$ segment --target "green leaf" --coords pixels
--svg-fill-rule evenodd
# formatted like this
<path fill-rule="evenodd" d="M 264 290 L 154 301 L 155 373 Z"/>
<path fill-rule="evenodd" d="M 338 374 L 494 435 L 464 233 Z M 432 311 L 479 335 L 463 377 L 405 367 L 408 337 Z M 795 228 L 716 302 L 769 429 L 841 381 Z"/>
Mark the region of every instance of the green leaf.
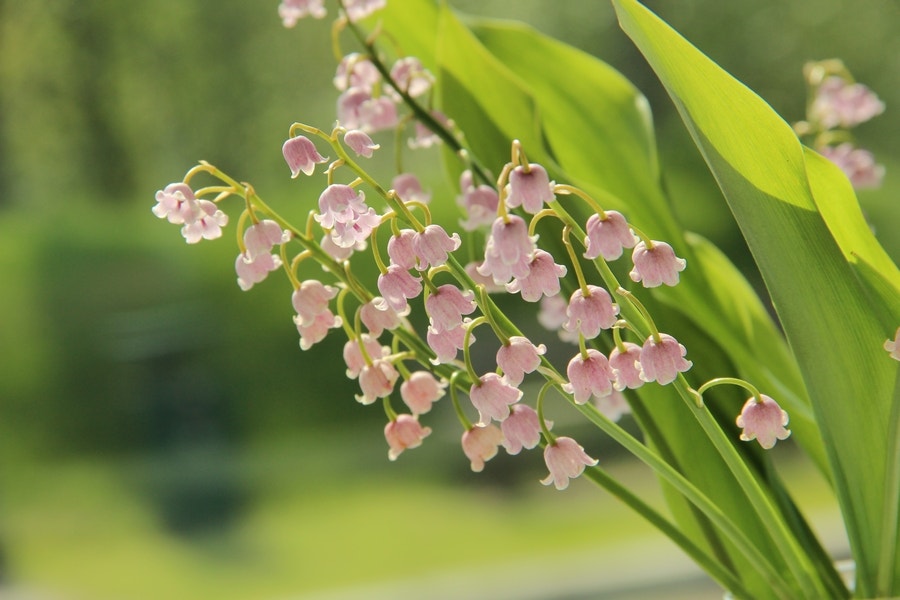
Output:
<path fill-rule="evenodd" d="M 822 164 L 806 156 L 789 126 L 759 97 L 735 80 L 635 0 L 613 0 L 621 25 L 647 59 L 666 88 L 722 190 L 761 271 L 805 382 L 824 441 L 857 567 L 858 589 L 863 595 L 872 593 L 882 538 L 881 526 L 883 510 L 898 510 L 883 505 L 889 417 L 896 365 L 881 348 L 886 333 L 869 305 L 870 298 L 847 261 L 847 255 L 863 253 L 878 273 L 887 268 L 874 249 L 878 242 L 868 239 L 857 226 L 839 227 L 833 216 L 846 214 L 813 193 L 824 185 Z"/>

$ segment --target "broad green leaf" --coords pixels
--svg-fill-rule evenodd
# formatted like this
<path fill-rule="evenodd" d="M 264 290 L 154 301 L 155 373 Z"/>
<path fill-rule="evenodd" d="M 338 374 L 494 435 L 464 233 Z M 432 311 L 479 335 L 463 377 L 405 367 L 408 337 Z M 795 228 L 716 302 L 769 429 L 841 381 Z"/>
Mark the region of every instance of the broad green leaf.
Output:
<path fill-rule="evenodd" d="M 809 170 L 802 148 L 788 125 L 765 103 L 634 0 L 613 0 L 621 25 L 648 60 L 672 98 L 690 132 L 718 182 L 760 268 L 801 371 L 825 442 L 835 483 L 857 566 L 859 592 L 872 593 L 880 546 L 888 431 L 896 362 L 888 360 L 881 346 L 885 332 L 868 304 L 869 299 L 845 256 L 858 251 L 875 258 L 873 268 L 880 273 L 884 265 L 871 251 L 873 242 L 860 244 L 861 234 L 855 227 L 834 233 L 821 215 L 812 191 L 819 189 L 821 173 L 815 166 Z M 846 252 L 839 244 L 853 244 Z"/>
<path fill-rule="evenodd" d="M 508 68 L 481 45 L 469 29 L 465 27 L 452 11 L 444 5 L 439 12 L 437 47 L 438 78 L 442 86 L 441 107 L 457 124 L 465 134 L 467 143 L 494 174 L 509 160 L 511 143 L 515 136 L 528 148 L 542 149 L 537 110 L 532 97 Z"/>

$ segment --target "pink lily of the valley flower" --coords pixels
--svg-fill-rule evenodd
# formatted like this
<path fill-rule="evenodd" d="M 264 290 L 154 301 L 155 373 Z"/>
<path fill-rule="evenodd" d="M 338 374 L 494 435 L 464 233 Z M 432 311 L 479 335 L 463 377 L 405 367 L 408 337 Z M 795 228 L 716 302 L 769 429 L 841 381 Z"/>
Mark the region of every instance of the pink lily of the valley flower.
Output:
<path fill-rule="evenodd" d="M 510 173 L 507 188 L 506 204 L 510 208 L 521 206 L 528 214 L 536 214 L 542 210 L 544 205 L 554 200 L 553 184 L 549 179 L 547 172 L 542 166 L 535 164 L 529 164 L 528 167 L 521 165 L 515 167 Z"/>
<path fill-rule="evenodd" d="M 295 315 L 294 321 L 300 334 L 300 346 L 302 350 L 307 350 L 324 339 L 330 329 L 341 327 L 342 321 L 340 317 L 333 314 L 328 309 L 318 314 L 312 321 L 305 323 L 301 323 L 300 319 Z"/>
<path fill-rule="evenodd" d="M 334 298 L 338 292 L 337 288 L 323 284 L 317 280 L 306 280 L 301 283 L 300 287 L 293 292 L 292 297 L 292 304 L 298 315 L 300 324 L 306 324 L 314 320 L 317 315 L 327 310 L 330 300 Z"/>
<path fill-rule="evenodd" d="M 435 364 L 446 364 L 455 360 L 459 350 L 464 348 L 466 331 L 469 319 L 463 321 L 462 325 L 449 330 L 438 331 L 431 327 L 427 328 L 426 339 L 429 346 L 436 354 L 436 358 L 431 361 Z M 469 334 L 469 344 L 471 345 L 475 340 L 474 334 Z"/>
<path fill-rule="evenodd" d="M 437 332 L 452 330 L 462 325 L 464 315 L 470 314 L 478 307 L 474 301 L 474 293 L 470 290 L 463 291 L 451 284 L 445 284 L 440 286 L 428 296 L 425 302 L 425 307 L 430 319 L 430 326 Z"/>
<path fill-rule="evenodd" d="M 373 156 L 374 151 L 380 148 L 379 144 L 374 143 L 370 136 L 362 130 L 354 129 L 346 132 L 344 136 L 344 141 L 357 155 L 365 158 L 369 158 Z"/>
<path fill-rule="evenodd" d="M 528 236 L 528 227 L 523 219 L 515 215 L 509 215 L 505 218 L 500 217 L 494 220 L 491 230 L 491 234 L 485 246 L 485 261 L 479 269 L 480 273 L 486 276 L 490 275 L 497 284 L 505 284 L 513 277 L 522 278 L 528 276 L 531 260 L 536 249 L 535 244 L 537 237 Z"/>
<path fill-rule="evenodd" d="M 503 445 L 509 455 L 517 455 L 523 448 L 532 449 L 539 443 L 541 436 L 541 430 L 537 412 L 532 408 L 524 404 L 515 404 L 509 407 L 510 414 L 501 424 L 501 430 L 503 434 Z M 548 428 L 552 427 L 552 422 L 546 422 Z"/>
<path fill-rule="evenodd" d="M 565 392 L 572 394 L 576 403 L 585 404 L 591 396 L 598 397 L 609 395 L 612 391 L 612 382 L 615 377 L 606 356 L 597 350 L 588 348 L 584 357 L 580 352 L 569 361 L 567 368 L 567 376 L 570 382 L 561 386 Z"/>
<path fill-rule="evenodd" d="M 502 344 L 497 353 L 496 358 L 497 363 L 510 385 L 517 386 L 523 381 L 525 374 L 535 371 L 541 363 L 541 356 L 546 353 L 546 346 L 542 344 L 536 346 L 529 340 L 522 336 L 511 336 L 507 344 Z"/>
<path fill-rule="evenodd" d="M 401 414 L 396 419 L 391 421 L 385 426 L 384 434 L 390 448 L 388 454 L 389 460 L 395 461 L 404 450 L 416 448 L 420 446 L 424 438 L 431 434 L 432 431 L 430 427 L 423 427 L 418 421 L 416 417 L 411 415 Z"/>
<path fill-rule="evenodd" d="M 661 385 L 665 385 L 675 380 L 678 373 L 687 371 L 691 368 L 692 362 L 685 359 L 686 351 L 685 347 L 678 343 L 676 339 L 667 334 L 660 333 L 658 342 L 653 335 L 649 336 L 642 347 L 640 361 L 641 377 L 646 383 L 655 381 Z"/>
<path fill-rule="evenodd" d="M 430 411 L 433 403 L 442 397 L 448 384 L 446 381 L 439 381 L 428 371 L 416 371 L 405 381 L 400 386 L 401 397 L 414 415 L 424 414 Z"/>
<path fill-rule="evenodd" d="M 637 241 L 624 216 L 615 210 L 605 211 L 605 219 L 597 214 L 592 215 L 588 220 L 585 227 L 586 233 L 585 243 L 586 247 L 584 257 L 592 260 L 601 256 L 608 261 L 617 259 L 623 254 L 623 248 L 633 248 Z"/>
<path fill-rule="evenodd" d="M 479 412 L 479 423 L 489 423 L 492 419 L 501 422 L 509 416 L 509 406 L 520 400 L 524 392 L 509 384 L 507 380 L 495 373 L 488 373 L 481 376 L 477 382 L 472 385 L 469 395 L 472 403 Z"/>
<path fill-rule="evenodd" d="M 560 290 L 559 279 L 565 276 L 567 271 L 566 267 L 555 263 L 552 255 L 545 251 L 537 249 L 529 265 L 529 272 L 525 277 L 517 278 L 506 284 L 506 290 L 513 293 L 520 292 L 523 300 L 530 302 L 536 302 L 545 296 L 552 296 L 558 294 Z"/>
<path fill-rule="evenodd" d="M 377 286 L 388 307 L 401 314 L 406 312 L 408 305 L 408 299 L 417 297 L 422 292 L 421 278 L 412 276 L 406 269 L 396 265 L 391 265 L 378 277 Z"/>
<path fill-rule="evenodd" d="M 545 485 L 554 484 L 557 490 L 563 490 L 568 487 L 570 479 L 580 476 L 584 470 L 585 466 L 595 466 L 599 462 L 585 453 L 583 447 L 570 437 L 559 437 L 545 448 L 544 455 L 545 461 L 549 471 L 548 477 L 540 481 Z"/>
<path fill-rule="evenodd" d="M 647 288 L 657 287 L 662 284 L 673 286 L 679 282 L 679 272 L 685 269 L 686 261 L 676 256 L 671 246 L 665 242 L 653 241 L 650 248 L 643 239 L 635 245 L 632 255 L 634 266 L 629 275 L 633 281 L 640 282 Z"/>
<path fill-rule="evenodd" d="M 618 305 L 614 304 L 608 292 L 599 286 L 587 285 L 587 294 L 580 288 L 573 292 L 566 311 L 568 319 L 563 325 L 564 329 L 574 333 L 579 332 L 587 339 L 592 339 L 598 336 L 601 331 L 610 328 L 615 324 L 619 310 Z"/>
<path fill-rule="evenodd" d="M 464 453 L 470 461 L 472 472 L 483 472 L 485 462 L 497 455 L 498 448 L 503 441 L 503 434 L 499 428 L 490 424 L 477 424 L 464 432 L 461 442 Z"/>
<path fill-rule="evenodd" d="M 618 347 L 614 347 L 609 356 L 609 363 L 615 375 L 615 381 L 614 386 L 616 390 L 621 391 L 627 388 L 634 389 L 641 387 L 644 382 L 640 377 L 641 371 L 640 366 L 641 350 L 641 346 L 628 342 L 623 342 L 623 351 Z"/>
<path fill-rule="evenodd" d="M 359 382 L 362 394 L 356 396 L 357 401 L 365 405 L 371 404 L 378 398 L 386 397 L 391 394 L 399 374 L 393 364 L 387 360 L 379 358 L 372 360 L 371 364 L 366 364 L 361 370 L 359 376 Z"/>
<path fill-rule="evenodd" d="M 319 154 L 316 147 L 313 142 L 304 136 L 297 136 L 291 138 L 284 142 L 282 150 L 284 158 L 288 165 L 291 171 L 291 177 L 296 178 L 301 172 L 308 176 L 312 175 L 315 169 L 316 164 L 327 162 L 328 159 Z"/>
<path fill-rule="evenodd" d="M 425 266 L 438 267 L 446 263 L 450 252 L 457 250 L 462 243 L 459 234 L 455 233 L 451 236 L 439 225 L 433 224 L 427 226 L 413 238 L 413 246 L 420 265 L 424 271 Z"/>
<path fill-rule="evenodd" d="M 769 449 L 775 445 L 777 440 L 783 440 L 790 436 L 791 431 L 785 428 L 789 421 L 788 413 L 781 409 L 777 402 L 765 394 L 758 397 L 750 397 L 744 405 L 741 412 L 736 421 L 737 426 L 743 429 L 740 438 L 745 441 L 757 440 L 762 448 Z"/>
<path fill-rule="evenodd" d="M 357 377 L 366 365 L 365 358 L 360 347 L 360 340 L 364 346 L 370 360 L 382 358 L 390 353 L 390 348 L 381 345 L 377 338 L 368 334 L 362 334 L 361 338 L 348 340 L 345 344 L 343 350 L 343 357 L 347 368 L 346 373 L 347 377 L 353 379 Z"/>

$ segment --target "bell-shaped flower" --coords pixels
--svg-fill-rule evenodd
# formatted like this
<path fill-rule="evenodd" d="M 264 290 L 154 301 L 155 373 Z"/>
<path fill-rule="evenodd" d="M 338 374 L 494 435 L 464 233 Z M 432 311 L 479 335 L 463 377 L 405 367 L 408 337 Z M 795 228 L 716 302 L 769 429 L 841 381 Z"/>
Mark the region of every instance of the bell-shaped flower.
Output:
<path fill-rule="evenodd" d="M 528 167 L 521 165 L 515 167 L 509 174 L 509 181 L 507 186 L 506 205 L 510 208 L 521 206 L 528 214 L 536 214 L 543 209 L 544 205 L 554 200 L 553 184 L 544 168 L 537 164 L 529 164 Z"/>
<path fill-rule="evenodd" d="M 417 257 L 414 245 L 414 241 L 416 237 L 416 232 L 411 229 L 401 229 L 398 235 L 393 235 L 388 241 L 387 248 L 387 252 L 391 262 L 407 270 L 412 269 L 417 267 Z"/>
<path fill-rule="evenodd" d="M 760 395 L 760 400 L 753 396 L 745 403 L 740 414 L 736 420 L 737 426 L 743 429 L 740 439 L 746 441 L 757 440 L 762 448 L 769 449 L 775 445 L 777 440 L 783 440 L 790 436 L 791 431 L 785 428 L 789 421 L 788 413 L 781 409 L 775 400 L 765 395 Z"/>
<path fill-rule="evenodd" d="M 586 454 L 583 447 L 570 437 L 559 437 L 552 443 L 547 445 L 544 451 L 544 459 L 549 471 L 548 477 L 540 481 L 545 485 L 554 484 L 557 490 L 563 490 L 567 488 L 570 480 L 581 475 L 586 466 L 594 466 L 599 462 Z"/>
<path fill-rule="evenodd" d="M 379 297 L 368 302 L 361 307 L 360 312 L 360 318 L 362 322 L 369 331 L 370 334 L 376 337 L 381 335 L 384 330 L 393 330 L 401 324 L 402 315 L 394 311 L 382 298 Z"/>
<path fill-rule="evenodd" d="M 441 225 L 432 224 L 425 227 L 423 231 L 417 233 L 413 240 L 414 249 L 419 261 L 420 268 L 424 270 L 425 266 L 438 267 L 446 263 L 450 252 L 457 250 L 461 244 L 460 234 L 454 233 L 450 237 Z"/>
<path fill-rule="evenodd" d="M 463 433 L 461 442 L 464 453 L 470 461 L 472 472 L 481 472 L 484 468 L 485 462 L 497 455 L 499 446 L 503 441 L 503 434 L 499 428 L 491 424 L 477 424 Z"/>
<path fill-rule="evenodd" d="M 663 283 L 669 286 L 675 286 L 679 280 L 679 272 L 684 270 L 687 261 L 676 256 L 672 247 L 667 243 L 653 240 L 650 248 L 648 248 L 646 242 L 642 240 L 635 245 L 632 255 L 634 266 L 629 275 L 633 281 L 642 283 L 645 288 L 657 287 Z"/>
<path fill-rule="evenodd" d="M 615 423 L 620 420 L 622 416 L 631 412 L 630 406 L 621 392 L 617 390 L 613 390 L 613 392 L 608 395 L 600 397 L 594 397 L 592 403 L 597 409 L 602 414 Z"/>
<path fill-rule="evenodd" d="M 597 350 L 588 348 L 585 357 L 580 353 L 573 357 L 567 365 L 567 376 L 570 381 L 561 388 L 567 393 L 572 394 L 577 404 L 584 404 L 593 396 L 598 398 L 608 395 L 612 392 L 612 382 L 615 377 L 606 356 Z"/>
<path fill-rule="evenodd" d="M 489 293 L 507 292 L 505 285 L 499 285 L 495 283 L 492 277 L 488 276 L 482 275 L 478 270 L 483 263 L 483 261 L 473 261 L 466 264 L 464 268 L 466 272 L 476 284 L 483 287 Z"/>
<path fill-rule="evenodd" d="M 888 352 L 891 358 L 900 361 L 900 327 L 896 332 L 893 340 L 889 339 L 884 342 L 883 346 L 884 350 Z"/>
<path fill-rule="evenodd" d="M 542 344 L 536 346 L 529 340 L 522 336 L 510 336 L 508 344 L 501 345 L 496 356 L 497 363 L 509 383 L 513 386 L 517 386 L 522 383 L 525 374 L 535 371 L 541 363 L 541 356 L 546 353 L 546 346 Z"/>
<path fill-rule="evenodd" d="M 687 371 L 691 368 L 692 362 L 685 359 L 686 349 L 674 338 L 668 334 L 660 333 L 658 342 L 653 335 L 649 336 L 643 345 L 640 359 L 641 379 L 646 382 L 651 382 L 655 381 L 661 385 L 665 385 L 675 380 L 678 373 Z"/>
<path fill-rule="evenodd" d="M 192 244 L 196 243 L 203 239 L 212 240 L 222 236 L 222 228 L 228 223 L 228 217 L 223 211 L 219 210 L 213 202 L 206 200 L 198 199 L 194 204 L 194 212 L 190 220 L 186 220 L 180 232 L 187 243 Z"/>
<path fill-rule="evenodd" d="M 376 11 L 386 6 L 386 0 L 345 0 L 343 4 L 347 14 L 347 17 L 352 23 L 367 17 Z"/>
<path fill-rule="evenodd" d="M 408 299 L 417 297 L 422 291 L 421 278 L 412 276 L 406 269 L 396 265 L 391 265 L 378 277 L 377 286 L 386 304 L 397 313 L 404 313 L 408 306 Z"/>
<path fill-rule="evenodd" d="M 338 91 L 345 91 L 351 88 L 356 88 L 371 93 L 381 83 L 381 75 L 377 68 L 365 55 L 358 53 L 352 53 L 343 57 L 338 65 L 333 82 Z"/>
<path fill-rule="evenodd" d="M 529 406 L 524 404 L 513 404 L 509 410 L 509 415 L 501 424 L 501 429 L 503 436 L 503 445 L 509 455 L 517 455 L 523 448 L 532 449 L 540 442 L 541 434 L 541 429 L 537 412 Z M 552 423 L 547 422 L 548 428 L 552 427 Z"/>
<path fill-rule="evenodd" d="M 470 320 L 464 320 L 461 326 L 448 330 L 438 331 L 431 327 L 427 327 L 426 340 L 429 346 L 436 353 L 436 358 L 431 361 L 435 364 L 446 364 L 455 360 L 459 350 L 463 349 L 465 342 L 465 337 L 467 326 Z M 475 342 L 475 334 L 469 334 L 469 345 Z"/>
<path fill-rule="evenodd" d="M 490 225 L 496 220 L 499 203 L 499 197 L 497 191 L 492 187 L 483 183 L 475 187 L 471 171 L 465 170 L 460 177 L 460 187 L 462 195 L 457 198 L 457 202 L 461 207 L 466 216 L 466 220 L 460 220 L 460 225 L 467 231 L 472 231 L 481 227 Z"/>
<path fill-rule="evenodd" d="M 401 384 L 400 389 L 401 398 L 414 415 L 424 414 L 430 411 L 433 403 L 442 397 L 446 392 L 447 382 L 438 380 L 428 371 L 416 371 L 405 381 Z"/>
<path fill-rule="evenodd" d="M 291 28 L 295 26 L 298 20 L 310 16 L 317 19 L 321 19 L 326 15 L 326 11 L 324 7 L 324 0 L 282 0 L 278 7 L 278 12 L 279 16 L 282 20 L 284 27 Z"/>
<path fill-rule="evenodd" d="M 537 302 L 544 296 L 552 296 L 558 294 L 560 290 L 559 279 L 565 276 L 567 271 L 566 267 L 555 263 L 552 255 L 541 249 L 537 249 L 530 263 L 528 275 L 520 278 L 516 278 L 511 282 L 506 284 L 506 290 L 512 293 L 521 292 L 522 299 L 529 302 Z"/>
<path fill-rule="evenodd" d="M 365 242 L 371 234 L 374 228 L 380 224 L 381 218 L 372 207 L 366 207 L 365 212 L 356 213 L 354 220 L 347 222 L 336 222 L 332 230 L 331 235 L 332 241 L 337 245 L 342 247 L 358 249 L 365 246 Z"/>
<path fill-rule="evenodd" d="M 420 446 L 424 438 L 431 434 L 432 430 L 428 427 L 424 427 L 419 423 L 417 418 L 411 415 L 401 414 L 396 419 L 391 421 L 385 426 L 384 434 L 389 447 L 388 458 L 392 461 L 396 460 L 404 450 L 416 448 Z"/>
<path fill-rule="evenodd" d="M 852 83 L 840 77 L 833 76 L 825 79 L 817 89 L 809 112 L 810 119 L 819 124 L 825 129 L 831 129 L 837 127 L 850 128 L 865 122 L 885 111 L 885 105 L 867 86 L 857 83 Z"/>
<path fill-rule="evenodd" d="M 266 219 L 252 225 L 245 230 L 243 237 L 243 241 L 246 255 L 250 260 L 254 260 L 258 255 L 271 253 L 273 247 L 278 244 L 284 243 L 290 239 L 290 233 L 282 229 L 275 221 Z"/>
<path fill-rule="evenodd" d="M 522 278 L 528 276 L 531 260 L 536 249 L 537 236 L 528 236 L 528 226 L 523 219 L 515 215 L 507 215 L 507 218 L 499 217 L 493 221 L 491 232 L 485 247 L 485 259 L 478 271 L 483 275 L 492 277 L 497 284 L 505 284 L 513 277 Z"/>
<path fill-rule="evenodd" d="M 885 173 L 885 166 L 876 163 L 874 155 L 870 151 L 854 147 L 849 141 L 835 146 L 825 146 L 817 149 L 822 155 L 840 168 L 850 181 L 854 189 L 872 189 L 880 187 Z"/>
<path fill-rule="evenodd" d="M 343 350 L 343 357 L 347 367 L 346 374 L 348 378 L 354 379 L 358 377 L 361 371 L 366 365 L 366 361 L 361 348 L 361 344 L 365 347 L 366 353 L 371 361 L 382 358 L 390 353 L 390 348 L 382 345 L 375 337 L 368 334 L 362 334 L 360 338 L 348 340 L 345 344 Z"/>
<path fill-rule="evenodd" d="M 425 301 L 425 309 L 430 318 L 430 328 L 438 332 L 456 329 L 463 323 L 463 315 L 471 314 L 478 307 L 474 301 L 474 293 L 469 290 L 463 291 L 451 284 L 445 284 L 438 287 L 436 291 L 430 293 Z"/>
<path fill-rule="evenodd" d="M 495 373 L 488 373 L 481 376 L 477 382 L 470 388 L 470 399 L 472 403 L 479 412 L 479 423 L 489 423 L 491 419 L 501 422 L 509 416 L 509 405 L 516 403 L 522 396 L 524 392 L 509 384 L 506 379 Z"/>
<path fill-rule="evenodd" d="M 371 99 L 363 103 L 360 107 L 358 114 L 360 124 L 358 128 L 368 132 L 376 132 L 391 129 L 397 126 L 399 121 L 396 105 L 388 96 L 380 96 Z"/>
<path fill-rule="evenodd" d="M 432 87 L 433 78 L 418 59 L 414 57 L 404 57 L 395 62 L 390 71 L 391 78 L 396 86 L 413 98 L 420 96 L 428 91 Z"/>
<path fill-rule="evenodd" d="M 186 184 L 179 182 L 169 184 L 162 190 L 156 192 L 155 199 L 157 203 L 152 209 L 153 214 L 159 218 L 164 218 L 173 224 L 182 224 L 194 220 L 196 213 L 196 198 L 192 189 Z"/>
<path fill-rule="evenodd" d="M 341 247 L 336 244 L 331 233 L 327 233 L 321 240 L 320 245 L 322 250 L 337 261 L 343 261 L 349 259 L 355 250 L 363 250 L 366 246 L 365 242 L 349 247 Z"/>
<path fill-rule="evenodd" d="M 269 272 L 276 270 L 281 267 L 282 262 L 279 256 L 272 254 L 262 254 L 251 260 L 244 254 L 239 254 L 235 262 L 235 268 L 237 276 L 237 282 L 239 286 L 243 291 L 247 291 L 252 288 L 254 284 L 259 283 L 265 279 Z"/>
<path fill-rule="evenodd" d="M 338 328 L 342 326 L 342 321 L 340 317 L 334 315 L 330 310 L 326 309 L 325 311 L 318 313 L 312 321 L 307 323 L 301 323 L 300 319 L 295 315 L 294 321 L 300 334 L 300 346 L 302 350 L 307 350 L 317 343 L 321 342 L 326 336 L 329 329 Z"/>
<path fill-rule="evenodd" d="M 617 211 L 611 210 L 605 212 L 605 217 L 595 214 L 590 216 L 585 226 L 586 232 L 585 242 L 586 250 L 583 257 L 593 260 L 600 256 L 609 261 L 617 259 L 623 254 L 623 248 L 631 248 L 635 246 L 637 240 L 623 215 Z"/>
<path fill-rule="evenodd" d="M 431 199 L 431 194 L 423 190 L 421 183 L 416 175 L 409 173 L 401 173 L 392 179 L 392 187 L 400 199 L 404 202 L 419 202 L 425 204 L 429 204 Z"/>
<path fill-rule="evenodd" d="M 372 360 L 371 364 L 366 364 L 359 372 L 359 383 L 362 393 L 356 396 L 357 401 L 365 405 L 371 404 L 378 398 L 382 398 L 391 394 L 399 374 L 393 364 L 385 359 L 380 358 Z"/>
<path fill-rule="evenodd" d="M 301 283 L 299 288 L 294 291 L 292 295 L 292 304 L 298 316 L 300 323 L 305 324 L 314 320 L 318 314 L 327 310 L 330 300 L 334 298 L 338 292 L 337 288 L 323 284 L 317 280 L 306 280 Z"/>
<path fill-rule="evenodd" d="M 354 129 L 346 132 L 344 136 L 344 141 L 358 156 L 366 158 L 372 157 L 374 151 L 380 148 L 379 144 L 374 143 L 370 136 L 362 130 Z"/>
<path fill-rule="evenodd" d="M 587 285 L 587 294 L 580 288 L 574 291 L 566 308 L 567 320 L 563 325 L 564 330 L 575 333 L 579 332 L 587 339 L 592 339 L 598 336 L 600 331 L 611 328 L 615 324 L 619 310 L 619 306 L 613 303 L 611 297 L 607 291 L 599 286 Z"/>
<path fill-rule="evenodd" d="M 397 106 L 386 96 L 373 97 L 368 89 L 351 87 L 341 94 L 337 102 L 338 122 L 347 129 L 358 129 L 370 133 L 392 128 L 398 124 Z"/>
<path fill-rule="evenodd" d="M 627 388 L 634 389 L 641 387 L 644 382 L 640 377 L 640 371 L 641 346 L 630 342 L 623 342 L 623 350 L 618 347 L 614 347 L 609 356 L 609 363 L 615 375 L 615 379 L 614 386 L 616 390 L 621 391 Z"/>
<path fill-rule="evenodd" d="M 291 138 L 284 142 L 282 150 L 284 158 L 290 169 L 292 178 L 296 178 L 301 172 L 308 176 L 312 175 L 315 169 L 316 164 L 327 162 L 328 159 L 319 154 L 316 147 L 313 142 L 304 136 L 297 136 Z"/>
<path fill-rule="evenodd" d="M 359 216 L 367 210 L 364 193 L 344 184 L 331 184 L 320 195 L 318 202 L 319 212 L 313 216 L 319 224 L 326 228 L 333 228 L 336 223 L 346 223 L 355 221 Z"/>

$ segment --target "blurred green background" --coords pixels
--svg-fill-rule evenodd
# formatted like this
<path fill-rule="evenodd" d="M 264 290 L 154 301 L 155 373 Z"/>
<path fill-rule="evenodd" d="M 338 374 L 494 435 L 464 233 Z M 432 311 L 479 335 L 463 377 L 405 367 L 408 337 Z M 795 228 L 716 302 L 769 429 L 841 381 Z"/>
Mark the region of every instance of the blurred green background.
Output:
<path fill-rule="evenodd" d="M 606 495 L 579 481 L 563 494 L 536 484 L 545 471 L 539 453 L 493 460 L 482 475 L 470 474 L 448 404 L 429 417 L 435 432 L 422 448 L 387 462 L 382 409 L 355 403 L 356 384 L 344 378 L 338 335 L 307 352 L 299 350 L 285 278 L 274 277 L 245 294 L 235 285 L 233 225 L 220 240 L 187 248 L 175 227 L 152 217 L 153 194 L 203 158 L 253 185 L 266 200 L 293 216 L 305 215 L 318 197 L 317 185 L 290 179 L 279 149 L 296 119 L 327 128 L 335 118 L 328 22 L 303 21 L 292 31 L 281 27 L 274 0 L 258 2 L 191 0 L 1 0 L 0 7 L 0 260 L 5 278 L 0 306 L 0 596 L 94 599 L 364 597 L 627 598 L 630 582 L 649 579 L 622 556 L 655 556 L 655 573 L 694 577 L 675 550 Z M 888 111 L 856 132 L 888 170 L 883 188 L 859 194 L 863 208 L 892 257 L 900 258 L 900 160 L 900 9 L 894 0 L 678 0 L 645 3 L 793 122 L 803 117 L 805 91 L 801 70 L 807 60 L 838 57 L 887 104 Z M 656 118 L 664 174 L 678 213 L 687 227 L 715 240 L 755 279 L 749 259 L 717 190 L 656 80 L 618 27 L 607 2 L 530 0 L 496 1 L 454 0 L 451 4 L 471 14 L 519 19 L 598 56 L 624 72 L 648 96 Z M 599 439 L 584 444 L 630 483 L 657 500 L 653 478 Z M 445 181 L 433 149 L 409 157 L 439 206 L 453 207 L 454 182 Z M 797 486 L 819 491 L 822 482 L 808 480 L 798 465 Z M 810 502 L 830 515 L 831 498 L 810 495 Z"/>

